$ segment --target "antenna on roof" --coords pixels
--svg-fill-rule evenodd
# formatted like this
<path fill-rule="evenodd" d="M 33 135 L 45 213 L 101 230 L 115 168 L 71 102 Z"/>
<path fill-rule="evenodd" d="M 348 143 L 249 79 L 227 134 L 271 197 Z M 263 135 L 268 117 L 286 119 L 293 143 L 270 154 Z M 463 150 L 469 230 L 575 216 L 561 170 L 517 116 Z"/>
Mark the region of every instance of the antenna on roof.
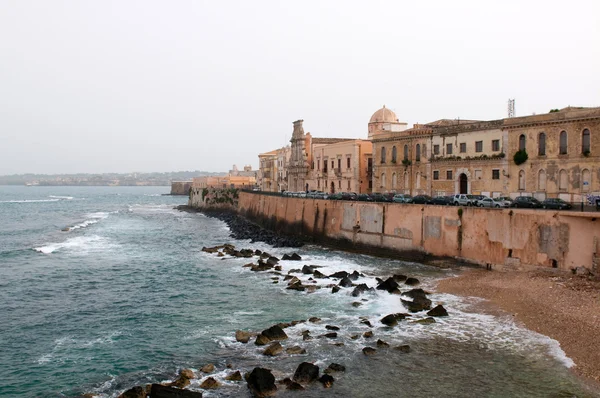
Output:
<path fill-rule="evenodd" d="M 509 99 L 508 102 L 508 118 L 512 118 L 515 117 L 515 99 Z"/>

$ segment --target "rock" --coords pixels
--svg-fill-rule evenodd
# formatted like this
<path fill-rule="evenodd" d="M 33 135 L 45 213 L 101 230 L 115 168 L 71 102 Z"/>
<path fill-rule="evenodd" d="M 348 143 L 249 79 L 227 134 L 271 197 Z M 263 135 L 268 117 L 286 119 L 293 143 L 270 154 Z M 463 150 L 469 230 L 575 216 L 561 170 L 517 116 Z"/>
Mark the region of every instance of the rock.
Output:
<path fill-rule="evenodd" d="M 206 364 L 201 368 L 201 372 L 206 373 L 212 373 L 215 369 L 215 368 L 214 364 Z"/>
<path fill-rule="evenodd" d="M 283 348 L 282 346 L 279 342 L 275 342 L 270 345 L 263 351 L 263 355 L 270 356 L 275 356 L 282 352 Z"/>
<path fill-rule="evenodd" d="M 261 346 L 264 345 L 268 344 L 271 340 L 267 337 L 261 334 L 258 334 L 255 341 L 255 345 Z"/>
<path fill-rule="evenodd" d="M 319 337 L 333 338 L 337 338 L 337 333 L 335 332 L 329 332 L 331 333 L 327 333 L 320 336 Z"/>
<path fill-rule="evenodd" d="M 312 274 L 314 273 L 314 269 L 310 266 L 308 265 L 304 265 L 302 269 L 302 273 L 305 274 Z"/>
<path fill-rule="evenodd" d="M 352 305 L 354 307 L 358 307 L 362 305 L 362 303 L 358 302 L 352 302 L 351 306 Z"/>
<path fill-rule="evenodd" d="M 282 323 L 278 323 L 277 326 L 278 326 L 282 329 L 288 328 L 288 327 L 292 326 L 292 324 L 288 322 L 280 322 Z"/>
<path fill-rule="evenodd" d="M 255 367 L 249 375 L 247 381 L 248 387 L 255 397 L 259 398 L 273 396 L 277 391 L 277 387 L 275 384 L 275 378 L 270 370 L 263 368 Z"/>
<path fill-rule="evenodd" d="M 362 350 L 363 354 L 369 356 L 374 355 L 376 353 L 376 349 L 369 347 L 364 347 Z"/>
<path fill-rule="evenodd" d="M 311 363 L 307 362 L 302 362 L 298 367 L 295 372 L 293 376 L 293 380 L 299 383 L 309 383 L 315 380 L 319 377 L 319 367 Z"/>
<path fill-rule="evenodd" d="M 191 383 L 189 378 L 179 376 L 176 380 L 166 385 L 171 386 L 179 388 L 184 388 L 188 386 Z"/>
<path fill-rule="evenodd" d="M 286 288 L 286 289 L 291 290 L 302 291 L 306 290 L 306 288 L 300 281 L 296 281 L 298 282 L 290 283 Z"/>
<path fill-rule="evenodd" d="M 414 301 L 409 301 L 401 299 L 401 302 L 408 308 L 410 312 L 418 312 L 431 309 L 431 300 L 422 297 L 418 297 L 413 300 Z"/>
<path fill-rule="evenodd" d="M 421 282 L 416 278 L 414 278 L 410 277 L 405 280 L 405 284 L 411 286 L 419 284 Z"/>
<path fill-rule="evenodd" d="M 290 260 L 295 261 L 300 261 L 302 260 L 301 256 L 294 252 L 290 257 Z"/>
<path fill-rule="evenodd" d="M 209 377 L 203 381 L 200 385 L 200 388 L 205 389 L 215 389 L 221 386 L 221 385 L 217 380 L 212 377 Z"/>
<path fill-rule="evenodd" d="M 314 293 L 317 289 L 318 291 L 318 287 L 316 286 L 306 286 L 305 289 L 307 293 Z"/>
<path fill-rule="evenodd" d="M 246 344 L 252 336 L 253 335 L 249 332 L 240 330 L 237 330 L 235 336 L 237 342 L 240 342 Z"/>
<path fill-rule="evenodd" d="M 441 305 L 438 305 L 429 311 L 427 313 L 428 316 L 437 317 L 448 316 L 448 313 L 446 309 Z"/>
<path fill-rule="evenodd" d="M 286 261 L 291 259 L 290 255 L 286 254 L 283 255 L 281 260 Z"/>
<path fill-rule="evenodd" d="M 225 377 L 225 380 L 232 381 L 242 381 L 242 377 L 240 372 L 238 371 L 236 371 L 230 374 Z"/>
<path fill-rule="evenodd" d="M 345 366 L 336 363 L 332 363 L 325 369 L 324 373 L 329 374 L 335 372 L 345 372 L 346 369 Z"/>
<path fill-rule="evenodd" d="M 369 288 L 366 284 L 363 283 L 356 286 L 351 295 L 354 297 L 357 297 L 362 294 L 366 292 L 372 291 L 374 290 L 373 288 Z"/>
<path fill-rule="evenodd" d="M 413 322 L 413 323 L 424 324 L 431 324 L 436 323 L 435 319 L 433 317 L 430 317 L 421 319 L 418 320 Z"/>
<path fill-rule="evenodd" d="M 368 319 L 363 319 L 359 322 L 362 324 L 364 324 L 368 326 L 368 327 L 372 327 L 372 325 Z"/>
<path fill-rule="evenodd" d="M 327 325 L 324 327 L 328 330 L 339 331 L 340 329 L 339 327 L 331 325 Z"/>
<path fill-rule="evenodd" d="M 219 249 L 217 248 L 219 247 L 203 247 L 201 250 L 201 251 L 209 253 L 217 253 Z"/>
<path fill-rule="evenodd" d="M 262 331 L 261 334 L 266 337 L 270 340 L 273 341 L 280 340 L 284 340 L 288 338 L 287 334 L 286 334 L 280 326 L 276 325 Z"/>
<path fill-rule="evenodd" d="M 288 274 L 295 273 L 300 273 L 303 271 L 300 269 L 290 269 L 292 270 L 288 271 Z"/>
<path fill-rule="evenodd" d="M 358 334 L 354 334 L 356 335 L 352 335 L 349 337 L 353 340 L 355 340 L 359 338 L 361 336 Z"/>
<path fill-rule="evenodd" d="M 338 286 L 343 287 L 352 287 L 353 285 L 353 284 L 352 280 L 347 277 L 344 277 L 338 284 Z"/>
<path fill-rule="evenodd" d="M 303 348 L 299 346 L 294 346 L 286 349 L 286 353 L 292 355 L 306 354 L 306 350 Z"/>
<path fill-rule="evenodd" d="M 307 320 L 312 323 L 317 323 L 321 321 L 321 319 L 317 317 L 312 317 Z"/>
<path fill-rule="evenodd" d="M 301 281 L 298 277 L 294 276 L 289 279 L 288 285 L 296 284 L 297 283 L 301 283 Z"/>
<path fill-rule="evenodd" d="M 345 278 L 349 275 L 348 272 L 344 271 L 339 271 L 337 272 L 328 276 L 331 278 L 336 278 L 341 279 Z"/>
<path fill-rule="evenodd" d="M 333 286 L 332 289 L 331 293 L 333 294 L 339 292 L 340 288 L 339 286 Z"/>
<path fill-rule="evenodd" d="M 200 392 L 196 392 L 189 390 L 183 390 L 178 388 L 174 388 L 169 386 L 165 386 L 160 384 L 152 384 L 150 394 L 151 398 L 202 398 L 203 394 Z"/>
<path fill-rule="evenodd" d="M 417 298 L 426 298 L 426 293 L 423 289 L 419 288 L 415 288 L 417 289 L 412 289 L 406 292 L 402 293 L 402 296 L 407 296 L 414 299 Z"/>
<path fill-rule="evenodd" d="M 292 381 L 285 387 L 289 390 L 297 391 L 304 390 L 304 387 L 300 384 L 296 382 Z"/>
<path fill-rule="evenodd" d="M 592 274 L 589 269 L 583 266 L 579 266 L 579 267 L 574 268 L 574 273 L 579 276 L 588 276 Z"/>
<path fill-rule="evenodd" d="M 298 324 L 304 323 L 307 321 L 303 320 L 295 320 L 291 322 L 291 326 L 294 326 Z"/>
<path fill-rule="evenodd" d="M 373 332 L 371 331 L 367 331 L 363 333 L 363 337 L 365 338 L 369 338 L 373 337 Z"/>
<path fill-rule="evenodd" d="M 314 270 L 313 275 L 314 277 L 319 279 L 328 278 L 328 276 L 327 276 L 321 272 L 317 270 Z"/>
<path fill-rule="evenodd" d="M 387 326 L 392 327 L 397 325 L 399 323 L 394 315 L 395 314 L 389 314 L 381 319 L 380 322 Z"/>
<path fill-rule="evenodd" d="M 323 374 L 318 380 L 323 384 L 324 388 L 329 388 L 333 385 L 334 379 L 333 377 L 327 374 Z"/>
<path fill-rule="evenodd" d="M 407 277 L 406 275 L 398 274 L 394 274 L 393 277 L 396 282 L 401 282 L 406 281 Z"/>
<path fill-rule="evenodd" d="M 254 254 L 260 256 L 262 253 L 262 251 L 257 249 L 254 251 Z"/>
<path fill-rule="evenodd" d="M 389 347 L 389 344 L 386 342 L 380 339 L 378 339 L 376 345 L 377 343 L 377 347 Z"/>
<path fill-rule="evenodd" d="M 278 271 L 282 271 L 282 266 L 278 265 L 274 267 L 274 270 Z"/>
<path fill-rule="evenodd" d="M 409 353 L 410 351 L 410 346 L 408 345 L 402 345 L 394 347 L 394 349 L 404 353 Z"/>
<path fill-rule="evenodd" d="M 269 265 L 274 266 L 278 264 L 279 260 L 278 258 L 274 257 L 269 257 L 266 262 Z"/>
<path fill-rule="evenodd" d="M 219 257 L 223 257 L 226 255 L 224 253 L 220 252 L 218 252 L 217 255 Z"/>
<path fill-rule="evenodd" d="M 132 388 L 128 390 L 127 390 L 117 397 L 120 398 L 146 398 L 147 393 L 145 388 L 140 386 L 136 386 Z"/>
<path fill-rule="evenodd" d="M 387 291 L 391 293 L 392 292 L 398 288 L 398 283 L 391 277 L 382 282 L 377 287 L 378 290 L 383 290 Z"/>
<path fill-rule="evenodd" d="M 362 275 L 355 270 L 350 274 L 347 276 L 350 280 L 355 281 Z"/>

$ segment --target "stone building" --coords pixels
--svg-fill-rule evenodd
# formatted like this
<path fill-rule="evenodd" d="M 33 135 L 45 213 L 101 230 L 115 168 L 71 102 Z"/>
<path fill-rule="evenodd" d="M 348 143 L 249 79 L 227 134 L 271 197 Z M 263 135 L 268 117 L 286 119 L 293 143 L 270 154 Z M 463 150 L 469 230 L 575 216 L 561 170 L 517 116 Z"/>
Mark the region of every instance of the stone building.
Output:
<path fill-rule="evenodd" d="M 258 186 L 261 191 L 274 192 L 281 192 L 288 189 L 287 178 L 287 169 L 291 153 L 290 145 L 285 147 L 268 152 L 259 154 L 259 173 Z"/>
<path fill-rule="evenodd" d="M 199 189 L 210 188 L 228 188 L 251 189 L 255 187 L 256 183 L 256 178 L 252 176 L 235 176 L 228 175 L 216 177 L 212 176 L 198 177 L 193 178 L 192 185 L 192 189 L 198 191 Z"/>

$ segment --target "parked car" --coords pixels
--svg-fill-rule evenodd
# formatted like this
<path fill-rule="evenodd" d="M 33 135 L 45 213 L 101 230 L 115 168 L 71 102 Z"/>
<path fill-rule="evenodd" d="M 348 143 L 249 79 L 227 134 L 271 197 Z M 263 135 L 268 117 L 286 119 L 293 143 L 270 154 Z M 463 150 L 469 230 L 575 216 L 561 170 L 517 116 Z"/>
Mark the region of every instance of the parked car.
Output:
<path fill-rule="evenodd" d="M 501 207 L 510 207 L 513 201 L 510 197 L 499 197 L 494 199 L 496 201 L 503 204 L 502 205 Z"/>
<path fill-rule="evenodd" d="M 304 198 L 308 197 L 307 196 L 307 193 L 303 191 L 297 193 L 297 197 Z"/>
<path fill-rule="evenodd" d="M 548 209 L 567 210 L 572 209 L 572 205 L 569 203 L 561 199 L 557 198 L 547 198 L 542 202 L 542 206 L 544 209 Z"/>
<path fill-rule="evenodd" d="M 340 199 L 345 200 L 357 200 L 357 194 L 352 192 L 342 192 L 341 194 L 342 198 Z"/>
<path fill-rule="evenodd" d="M 371 194 L 373 201 L 378 202 L 391 202 L 389 195 L 387 195 L 380 193 L 375 193 Z"/>
<path fill-rule="evenodd" d="M 327 199 L 329 198 L 329 194 L 325 193 L 326 192 L 322 192 L 318 191 L 320 192 L 315 192 L 313 195 L 315 199 Z"/>
<path fill-rule="evenodd" d="M 439 205 L 449 206 L 453 205 L 453 201 L 454 199 L 453 195 L 448 195 L 450 196 L 438 196 L 432 199 L 432 204 Z"/>
<path fill-rule="evenodd" d="M 477 207 L 479 205 L 479 201 L 487 197 L 488 196 L 480 195 L 467 195 L 468 201 L 468 205 Z"/>
<path fill-rule="evenodd" d="M 342 200 L 342 193 L 340 192 L 335 192 L 337 193 L 330 194 L 328 198 L 330 200 Z"/>
<path fill-rule="evenodd" d="M 392 201 L 396 203 L 411 203 L 412 201 L 412 196 L 411 196 L 407 194 L 397 194 L 393 197 Z"/>
<path fill-rule="evenodd" d="M 478 207 L 496 208 L 507 207 L 509 206 L 504 203 L 504 202 L 497 199 L 486 197 L 484 197 L 484 198 L 478 201 Z"/>
<path fill-rule="evenodd" d="M 453 198 L 453 204 L 456 206 L 462 205 L 463 206 L 468 206 L 470 205 L 470 201 L 466 194 L 455 194 Z"/>
<path fill-rule="evenodd" d="M 426 195 L 417 195 L 412 198 L 412 202 L 410 203 L 417 204 L 432 204 L 432 199 L 430 196 Z"/>
<path fill-rule="evenodd" d="M 373 198 L 368 194 L 360 194 L 357 196 L 357 200 L 360 201 L 365 201 L 372 202 L 373 200 Z"/>
<path fill-rule="evenodd" d="M 511 205 L 511 207 L 520 208 L 542 208 L 542 205 L 540 201 L 532 197 L 528 196 L 520 196 L 516 198 L 515 198 Z"/>

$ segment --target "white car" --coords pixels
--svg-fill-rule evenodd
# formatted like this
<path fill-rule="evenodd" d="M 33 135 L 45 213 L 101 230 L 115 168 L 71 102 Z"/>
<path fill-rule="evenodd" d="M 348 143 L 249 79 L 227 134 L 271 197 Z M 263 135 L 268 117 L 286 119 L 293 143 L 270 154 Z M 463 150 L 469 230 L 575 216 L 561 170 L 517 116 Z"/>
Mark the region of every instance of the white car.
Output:
<path fill-rule="evenodd" d="M 467 196 L 466 194 L 455 194 L 453 200 L 453 205 L 458 206 L 463 205 L 461 206 L 466 206 L 470 205 L 470 200 Z"/>
<path fill-rule="evenodd" d="M 483 197 L 485 198 L 481 199 L 477 202 L 477 206 L 480 207 L 496 208 L 507 207 L 502 201 L 499 201 L 495 199 L 487 197 Z"/>

